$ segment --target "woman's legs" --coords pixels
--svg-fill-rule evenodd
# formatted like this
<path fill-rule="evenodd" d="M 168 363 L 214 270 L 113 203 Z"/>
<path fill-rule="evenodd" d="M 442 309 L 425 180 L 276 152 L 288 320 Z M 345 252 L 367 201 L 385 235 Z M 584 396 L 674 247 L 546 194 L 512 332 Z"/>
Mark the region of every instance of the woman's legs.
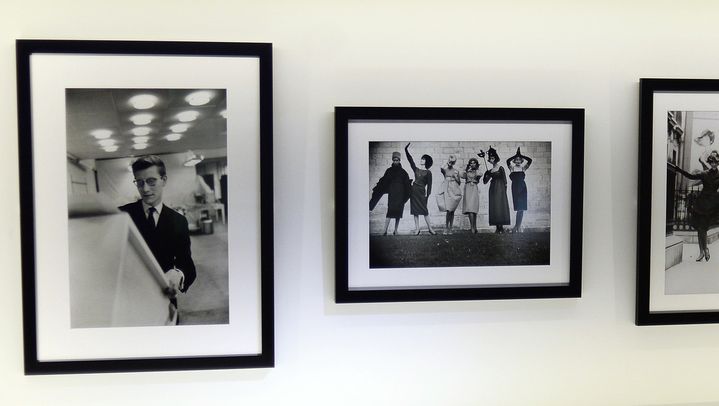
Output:
<path fill-rule="evenodd" d="M 469 218 L 470 220 L 470 224 L 472 233 L 477 233 L 477 229 L 476 224 L 477 214 L 475 213 L 468 213 Z"/>
<path fill-rule="evenodd" d="M 700 261 L 705 258 L 708 253 L 707 244 L 706 239 L 707 241 L 707 229 L 702 228 L 698 228 L 697 233 L 699 248 L 699 255 L 696 261 Z"/>
<path fill-rule="evenodd" d="M 428 215 L 424 215 L 424 219 L 426 223 L 430 234 L 434 235 L 435 234 L 436 234 L 434 230 L 433 230 L 431 225 L 429 221 Z M 418 228 L 419 230 L 419 225 Z"/>
<path fill-rule="evenodd" d="M 513 229 L 514 232 L 519 232 L 520 230 L 523 218 L 524 211 L 522 210 L 520 210 L 516 212 L 516 220 L 515 225 Z"/>
<path fill-rule="evenodd" d="M 455 212 L 453 211 L 448 211 L 447 214 L 447 223 L 448 233 L 452 233 L 452 231 L 454 216 Z"/>
<path fill-rule="evenodd" d="M 395 222 L 393 235 L 396 235 L 398 230 L 398 224 L 400 219 L 396 217 Z"/>
<path fill-rule="evenodd" d="M 387 235 L 387 231 L 390 223 L 391 218 L 387 217 L 385 223 L 384 231 L 383 235 Z"/>
<path fill-rule="evenodd" d="M 419 221 L 419 217 L 418 215 L 414 215 L 415 229 L 415 234 L 418 235 L 420 234 Z M 426 216 L 425 217 L 426 219 Z"/>

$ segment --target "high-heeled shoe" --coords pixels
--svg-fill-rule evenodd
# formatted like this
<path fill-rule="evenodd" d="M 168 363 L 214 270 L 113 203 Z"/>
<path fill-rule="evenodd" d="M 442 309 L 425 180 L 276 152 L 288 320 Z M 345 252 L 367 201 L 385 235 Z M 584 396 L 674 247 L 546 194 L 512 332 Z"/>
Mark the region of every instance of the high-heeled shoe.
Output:
<path fill-rule="evenodd" d="M 699 256 L 696 260 L 696 262 L 701 262 L 705 257 L 705 252 L 701 251 Z"/>
<path fill-rule="evenodd" d="M 430 229 L 428 230 L 431 235 L 435 235 L 437 234 L 434 230 Z"/>
<path fill-rule="evenodd" d="M 420 235 L 420 232 L 422 231 L 418 230 L 417 230 L 415 234 L 416 235 Z"/>
<path fill-rule="evenodd" d="M 705 252 L 705 261 L 707 261 L 708 262 L 710 258 L 710 254 L 708 249 L 706 249 Z"/>

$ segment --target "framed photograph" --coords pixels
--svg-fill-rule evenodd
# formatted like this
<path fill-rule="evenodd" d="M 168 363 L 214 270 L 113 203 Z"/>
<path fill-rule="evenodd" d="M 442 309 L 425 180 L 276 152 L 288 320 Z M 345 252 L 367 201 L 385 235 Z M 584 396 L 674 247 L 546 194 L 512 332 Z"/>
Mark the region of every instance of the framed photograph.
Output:
<path fill-rule="evenodd" d="M 582 204 L 584 109 L 463 108 L 366 107 L 335 107 L 336 153 L 336 303 L 367 302 L 581 297 Z"/>
<path fill-rule="evenodd" d="M 716 263 L 719 259 L 719 250 L 716 242 L 719 238 L 719 171 L 719 143 L 715 142 L 719 130 L 719 80 L 677 79 L 640 79 L 639 174 L 636 325 L 719 323 L 719 273 Z"/>
<path fill-rule="evenodd" d="M 272 103 L 272 44 L 246 43 L 17 40 L 17 60 L 25 374 L 76 373 L 270 367 L 274 365 L 273 290 Z"/>

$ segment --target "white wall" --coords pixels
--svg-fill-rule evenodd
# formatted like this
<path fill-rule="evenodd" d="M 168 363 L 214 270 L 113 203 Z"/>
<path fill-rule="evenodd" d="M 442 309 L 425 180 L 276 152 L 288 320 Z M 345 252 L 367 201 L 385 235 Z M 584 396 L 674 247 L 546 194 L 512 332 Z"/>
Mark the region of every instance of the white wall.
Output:
<path fill-rule="evenodd" d="M 684 1 L 374 1 L 182 1 L 12 0 L 3 2 L 0 25 L 0 146 L 6 158 L 0 161 L 7 196 L 0 201 L 0 268 L 4 281 L 0 304 L 0 404 L 107 405 L 146 404 L 343 405 L 706 405 L 719 403 L 719 325 L 639 327 L 633 326 L 635 275 L 638 77 L 719 78 L 719 3 Z M 195 40 L 274 42 L 275 135 L 276 363 L 275 369 L 25 377 L 22 372 L 22 339 L 14 38 Z M 333 304 L 333 105 L 585 107 L 586 111 L 584 278 L 582 299 L 337 305 Z"/>

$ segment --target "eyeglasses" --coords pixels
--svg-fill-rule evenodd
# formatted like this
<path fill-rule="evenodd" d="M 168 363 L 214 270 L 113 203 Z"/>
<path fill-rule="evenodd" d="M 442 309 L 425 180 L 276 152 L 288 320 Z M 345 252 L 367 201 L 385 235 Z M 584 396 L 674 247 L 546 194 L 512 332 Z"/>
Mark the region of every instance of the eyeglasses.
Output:
<path fill-rule="evenodd" d="M 143 187 L 146 184 L 151 187 L 157 186 L 156 185 L 159 179 L 155 178 L 148 178 L 146 179 L 137 179 L 133 180 L 133 183 L 139 188 Z"/>

